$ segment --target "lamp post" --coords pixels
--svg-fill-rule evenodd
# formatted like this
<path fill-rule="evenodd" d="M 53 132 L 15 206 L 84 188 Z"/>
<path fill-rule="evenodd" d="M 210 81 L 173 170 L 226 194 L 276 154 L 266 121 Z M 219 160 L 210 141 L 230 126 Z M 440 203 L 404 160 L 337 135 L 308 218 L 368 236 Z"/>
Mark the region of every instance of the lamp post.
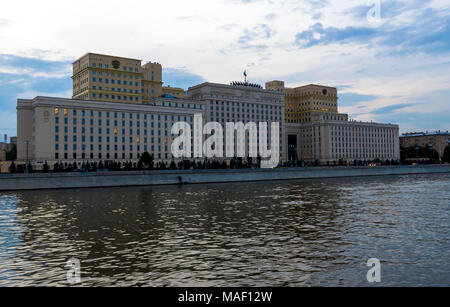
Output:
<path fill-rule="evenodd" d="M 28 149 L 29 145 L 31 142 L 32 141 L 26 140 L 24 142 L 26 145 L 26 158 L 25 173 L 27 174 L 29 173 L 28 168 L 29 161 L 28 156 L 28 151 L 29 153 Z"/>

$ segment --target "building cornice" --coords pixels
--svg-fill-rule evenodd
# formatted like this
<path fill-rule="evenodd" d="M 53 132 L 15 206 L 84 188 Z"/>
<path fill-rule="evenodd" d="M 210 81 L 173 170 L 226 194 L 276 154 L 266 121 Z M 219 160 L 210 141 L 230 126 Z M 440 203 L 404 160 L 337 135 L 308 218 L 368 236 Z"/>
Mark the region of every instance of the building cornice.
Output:
<path fill-rule="evenodd" d="M 66 98 L 47 97 L 39 96 L 31 100 L 18 99 L 18 104 L 17 108 L 28 109 L 32 109 L 38 107 L 42 107 L 76 109 L 89 109 L 104 110 L 122 112 L 136 112 L 143 113 L 141 112 L 176 114 L 182 114 L 191 115 L 197 113 L 203 113 L 203 110 L 199 109 L 190 109 L 151 105 L 149 104 L 135 104 L 125 103 L 109 102 L 97 101 L 77 100 Z M 27 105 L 21 105 L 23 104 L 29 104 Z M 188 103 L 186 99 L 186 103 Z M 190 103 L 196 102 L 194 101 Z"/>

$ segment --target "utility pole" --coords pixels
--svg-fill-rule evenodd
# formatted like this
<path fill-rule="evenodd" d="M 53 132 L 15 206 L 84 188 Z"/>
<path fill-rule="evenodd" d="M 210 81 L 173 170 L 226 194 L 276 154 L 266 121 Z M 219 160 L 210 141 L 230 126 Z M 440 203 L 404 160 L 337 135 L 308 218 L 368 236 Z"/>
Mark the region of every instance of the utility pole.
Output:
<path fill-rule="evenodd" d="M 28 148 L 31 141 L 27 140 L 24 141 L 24 142 L 26 145 L 26 160 L 25 173 L 27 174 L 29 173 L 28 168 L 29 161 L 28 156 Z"/>

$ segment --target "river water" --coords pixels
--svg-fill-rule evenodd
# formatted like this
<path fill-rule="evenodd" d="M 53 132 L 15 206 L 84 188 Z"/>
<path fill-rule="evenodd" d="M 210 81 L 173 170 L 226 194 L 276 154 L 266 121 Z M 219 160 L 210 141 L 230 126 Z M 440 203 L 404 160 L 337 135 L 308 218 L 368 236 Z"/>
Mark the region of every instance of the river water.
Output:
<path fill-rule="evenodd" d="M 0 286 L 64 286 L 69 284 L 66 278 L 68 259 L 75 258 L 80 260 L 81 286 L 367 286 L 367 259 L 378 258 L 381 262 L 381 286 L 450 286 L 450 174 L 404 176 L 198 185 L 39 191 L 0 193 Z"/>

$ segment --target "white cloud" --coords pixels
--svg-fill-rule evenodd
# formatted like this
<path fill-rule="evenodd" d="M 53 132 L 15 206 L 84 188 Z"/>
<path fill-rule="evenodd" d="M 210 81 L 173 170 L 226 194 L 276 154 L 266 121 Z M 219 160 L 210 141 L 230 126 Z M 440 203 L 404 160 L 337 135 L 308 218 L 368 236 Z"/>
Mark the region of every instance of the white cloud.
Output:
<path fill-rule="evenodd" d="M 262 82 L 274 79 L 284 79 L 289 87 L 315 82 L 334 86 L 343 85 L 349 86 L 344 92 L 379 96 L 376 100 L 340 109 L 349 112 L 367 112 L 390 105 L 404 103 L 430 92 L 449 89 L 450 79 L 450 57 L 442 55 L 432 57 L 426 54 L 418 54 L 411 56 L 380 56 L 383 46 L 370 47 L 355 41 L 345 45 L 339 44 L 301 48 L 295 45 L 295 35 L 319 21 L 324 27 L 372 27 L 365 18 L 357 17 L 350 13 L 355 7 L 366 5 L 365 0 L 313 1 L 285 0 L 281 1 L 178 0 L 168 1 L 148 1 L 130 0 L 125 2 L 117 0 L 93 1 L 82 0 L 74 1 L 27 0 L 23 1 L 5 1 L 0 12 L 0 21 L 7 21 L 9 31 L 2 31 L 0 38 L 0 54 L 10 54 L 37 57 L 42 59 L 72 61 L 87 52 L 103 53 L 160 62 L 165 67 L 185 67 L 190 73 L 201 76 L 206 80 L 225 83 L 242 78 L 242 72 L 246 67 L 250 79 Z M 396 26 L 412 24 L 420 11 L 411 7 L 395 17 L 382 21 Z M 25 69 L 0 67 L 0 72 L 11 71 L 18 74 L 33 73 L 41 77 L 62 76 L 65 72 L 31 72 Z M 450 9 L 450 4 L 435 0 L 427 5 L 438 10 Z M 257 32 L 247 44 L 238 44 L 239 39 L 246 34 L 252 35 Z M 439 104 L 428 105 L 427 110 L 438 111 Z M 382 1 L 382 12 L 389 13 Z M 400 3 L 413 3 L 413 0 L 404 0 Z M 319 13 L 319 20 L 313 18 Z"/>

